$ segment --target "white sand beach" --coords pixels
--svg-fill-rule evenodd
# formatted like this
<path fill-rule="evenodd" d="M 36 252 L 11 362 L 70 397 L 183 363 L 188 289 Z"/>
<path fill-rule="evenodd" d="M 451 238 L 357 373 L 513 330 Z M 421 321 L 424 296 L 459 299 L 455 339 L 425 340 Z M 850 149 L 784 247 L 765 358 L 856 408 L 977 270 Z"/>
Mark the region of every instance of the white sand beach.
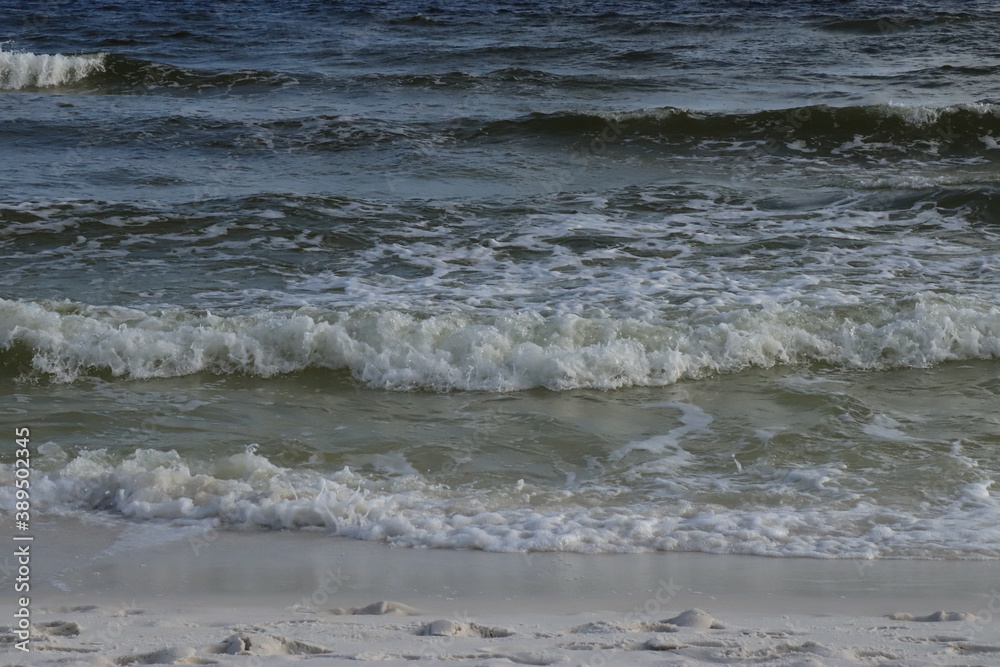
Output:
<path fill-rule="evenodd" d="M 384 544 L 340 539 L 317 533 L 206 533 L 193 529 L 181 540 L 177 530 L 148 524 L 127 525 L 65 519 L 40 526 L 32 543 L 31 635 L 27 652 L 18 650 L 13 625 L 3 629 L 3 665 L 103 665 L 158 664 L 284 665 L 310 658 L 333 664 L 546 665 L 748 664 L 789 665 L 991 665 L 1000 660 L 1000 593 L 995 562 L 853 561 L 766 558 L 677 553 L 596 556 L 395 549 Z M 8 624 L 14 617 L 15 601 L 5 595 L 2 612 Z"/>

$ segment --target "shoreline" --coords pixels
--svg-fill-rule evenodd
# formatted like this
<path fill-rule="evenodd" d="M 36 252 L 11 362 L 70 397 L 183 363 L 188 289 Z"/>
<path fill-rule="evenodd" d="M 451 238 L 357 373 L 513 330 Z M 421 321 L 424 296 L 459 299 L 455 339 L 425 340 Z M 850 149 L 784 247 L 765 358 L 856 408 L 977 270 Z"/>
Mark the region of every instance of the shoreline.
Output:
<path fill-rule="evenodd" d="M 183 597 L 210 594 L 235 598 L 264 595 L 290 597 L 310 592 L 330 572 L 341 571 L 340 597 L 353 605 L 374 595 L 381 598 L 411 597 L 423 601 L 472 596 L 492 603 L 534 601 L 548 611 L 580 597 L 607 602 L 609 609 L 626 610 L 636 596 L 668 588 L 672 600 L 692 604 L 725 597 L 737 611 L 751 612 L 759 607 L 758 598 L 773 598 L 806 614 L 816 598 L 845 611 L 891 614 L 887 607 L 927 598 L 957 606 L 973 606 L 991 597 L 981 583 L 998 579 L 1000 560 L 864 560 L 793 558 L 682 552 L 652 552 L 632 554 L 583 554 L 564 552 L 499 553 L 485 551 L 411 548 L 335 536 L 319 531 L 206 531 L 199 526 L 173 527 L 149 523 L 62 518 L 36 523 L 34 567 L 39 574 L 32 583 L 36 594 L 54 597 L 122 593 L 155 597 Z"/>
<path fill-rule="evenodd" d="M 556 553 L 515 554 L 399 548 L 308 532 L 204 532 L 193 527 L 167 530 L 161 525 L 63 518 L 36 523 L 32 589 L 32 622 L 36 629 L 32 652 L 7 651 L 23 664 L 51 664 L 72 656 L 86 664 L 230 664 L 241 635 L 251 643 L 246 655 L 270 656 L 260 664 L 275 664 L 307 654 L 351 661 L 375 659 L 402 664 L 449 661 L 455 664 L 552 664 L 563 662 L 598 664 L 583 654 L 599 655 L 605 664 L 642 664 L 667 650 L 673 657 L 736 664 L 773 657 L 780 664 L 872 664 L 865 656 L 922 657 L 929 648 L 941 649 L 936 662 L 920 659 L 920 664 L 968 664 L 969 652 L 1000 652 L 1000 623 L 994 623 L 991 609 L 1000 611 L 1000 589 L 994 583 L 1000 565 L 993 561 L 844 561 L 678 553 L 599 555 Z M 13 599 L 0 605 L 6 619 L 13 617 Z M 714 619 L 702 628 L 697 612 L 701 610 Z M 693 627 L 667 621 L 692 617 Z M 121 628 L 121 636 L 110 637 L 108 628 Z"/>

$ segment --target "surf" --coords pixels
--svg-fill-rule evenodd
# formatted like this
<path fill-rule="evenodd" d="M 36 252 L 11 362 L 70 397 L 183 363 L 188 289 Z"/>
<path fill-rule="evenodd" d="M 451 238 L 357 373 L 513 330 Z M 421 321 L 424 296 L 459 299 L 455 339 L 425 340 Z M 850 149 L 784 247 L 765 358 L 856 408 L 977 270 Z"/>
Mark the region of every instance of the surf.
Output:
<path fill-rule="evenodd" d="M 29 52 L 9 51 L 0 46 L 0 90 L 19 90 L 57 87 L 76 83 L 92 75 L 105 71 L 107 54 L 103 53 L 79 55 L 39 54 Z"/>

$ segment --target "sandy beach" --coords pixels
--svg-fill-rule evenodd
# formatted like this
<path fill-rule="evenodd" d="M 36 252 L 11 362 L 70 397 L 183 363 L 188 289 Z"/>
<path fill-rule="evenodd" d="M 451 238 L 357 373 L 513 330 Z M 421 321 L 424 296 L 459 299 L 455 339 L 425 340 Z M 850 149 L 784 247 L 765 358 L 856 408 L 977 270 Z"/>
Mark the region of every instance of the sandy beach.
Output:
<path fill-rule="evenodd" d="M 716 556 L 683 553 L 588 556 L 569 554 L 513 554 L 390 548 L 386 544 L 339 539 L 320 534 L 207 532 L 193 527 L 186 537 L 154 525 L 63 519 L 40 526 L 32 543 L 30 651 L 18 651 L 15 626 L 3 629 L 4 665 L 60 665 L 193 664 L 282 665 L 313 657 L 331 664 L 377 661 L 383 664 L 537 665 L 754 664 L 781 665 L 990 665 L 1000 657 L 1000 627 L 993 620 L 1000 607 L 994 562 L 857 561 Z M 3 617 L 14 620 L 15 601 L 5 596 Z"/>

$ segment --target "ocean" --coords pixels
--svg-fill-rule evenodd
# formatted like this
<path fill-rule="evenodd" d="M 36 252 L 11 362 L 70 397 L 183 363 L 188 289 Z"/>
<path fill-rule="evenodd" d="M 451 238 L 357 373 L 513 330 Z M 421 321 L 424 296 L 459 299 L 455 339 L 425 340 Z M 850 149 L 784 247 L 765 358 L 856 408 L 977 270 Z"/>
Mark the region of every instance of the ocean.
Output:
<path fill-rule="evenodd" d="M 183 535 L 199 530 L 310 531 L 407 547 L 523 552 L 700 552 L 822 558 L 999 559 L 1000 544 L 1000 291 L 1000 11 L 993 2 L 675 1 L 344 2 L 0 0 L 0 424 L 0 499 L 8 523 L 15 503 L 15 428 L 31 429 L 33 521 L 71 516 Z"/>

